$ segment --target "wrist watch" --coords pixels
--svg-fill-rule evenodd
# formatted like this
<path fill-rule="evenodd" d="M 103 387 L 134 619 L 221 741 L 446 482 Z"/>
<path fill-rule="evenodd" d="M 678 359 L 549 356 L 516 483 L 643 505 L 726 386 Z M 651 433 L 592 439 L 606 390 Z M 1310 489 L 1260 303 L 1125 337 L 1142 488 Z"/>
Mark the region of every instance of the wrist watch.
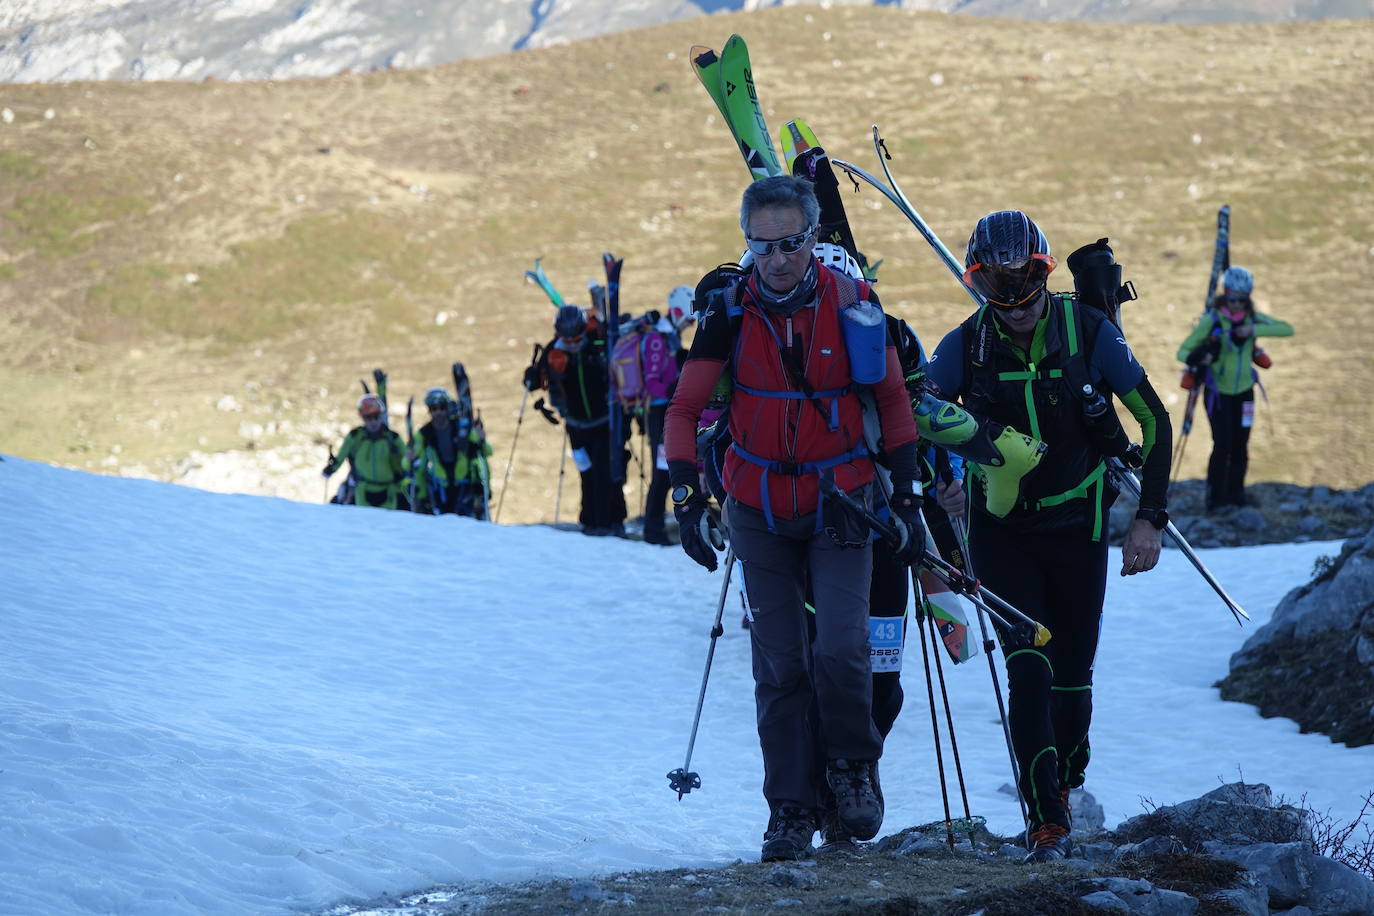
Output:
<path fill-rule="evenodd" d="M 1135 518 L 1145 520 L 1158 530 L 1164 529 L 1169 524 L 1169 515 L 1165 509 L 1153 509 L 1141 508 L 1135 513 Z"/>
<path fill-rule="evenodd" d="M 670 495 L 673 505 L 678 506 L 684 504 L 692 498 L 696 492 L 695 488 L 688 485 L 681 484 L 674 487 L 671 491 Z"/>

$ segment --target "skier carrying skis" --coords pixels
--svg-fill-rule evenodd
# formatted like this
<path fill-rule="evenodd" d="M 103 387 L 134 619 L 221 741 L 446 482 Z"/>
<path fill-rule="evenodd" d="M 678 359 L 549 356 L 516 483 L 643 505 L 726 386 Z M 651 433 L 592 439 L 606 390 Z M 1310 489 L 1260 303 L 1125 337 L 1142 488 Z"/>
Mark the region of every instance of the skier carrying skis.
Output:
<path fill-rule="evenodd" d="M 1056 264 L 1044 233 L 1023 212 L 1005 209 L 980 219 L 967 244 L 965 281 L 989 303 L 943 338 L 928 366 L 928 377 L 948 398 L 960 398 L 969 413 L 1030 431 L 1049 446 L 1044 459 L 1013 505 L 993 508 L 978 473 L 972 476 L 969 548 L 971 563 L 985 585 L 1051 630 L 1054 638 L 1040 649 L 1012 634 L 1001 633 L 1008 685 L 1011 735 L 1020 774 L 1019 789 L 1029 809 L 1028 862 L 1061 859 L 1070 851 L 1068 791 L 1083 784 L 1089 753 L 1093 663 L 1105 594 L 1107 553 L 1105 517 L 1117 493 L 1106 474 L 1104 457 L 1122 452 L 1127 442 L 1106 394 L 1118 396 L 1142 428 L 1144 460 L 1141 507 L 1124 540 L 1121 575 L 1132 575 L 1152 569 L 1158 561 L 1169 471 L 1171 429 L 1165 409 L 1115 324 L 1102 312 L 1066 294 L 1049 293 L 1046 280 Z M 959 513 L 965 494 L 958 482 L 940 489 L 941 505 Z"/>
<path fill-rule="evenodd" d="M 680 286 L 668 294 L 667 311 L 651 328 L 644 329 L 646 335 L 656 335 L 657 340 L 647 340 L 643 352 L 643 381 L 646 392 L 645 429 L 653 462 L 652 476 L 646 495 L 643 536 L 646 543 L 666 546 L 672 544 L 665 531 L 665 510 L 670 487 L 668 469 L 663 443 L 665 417 L 686 353 L 682 345 L 681 332 L 693 322 L 692 304 L 694 292 L 692 287 Z"/>
<path fill-rule="evenodd" d="M 834 792 L 839 819 L 854 838 L 871 839 L 881 826 L 884 811 L 872 779 L 883 741 L 872 719 L 872 688 L 867 619 L 872 557 L 867 521 L 820 497 L 821 475 L 832 476 L 837 487 L 868 506 L 880 505 L 855 382 L 872 385 L 895 488 L 887 507 L 906 536 L 897 554 L 903 564 L 918 563 L 924 551 L 915 426 L 895 350 L 887 344 L 883 317 L 869 285 L 823 266 L 812 254 L 820 212 L 811 183 L 791 176 L 773 176 L 751 184 L 743 193 L 740 224 L 755 262 L 747 277 L 731 284 L 702 317 L 666 418 L 665 444 L 682 547 L 693 560 L 713 571 L 718 563 L 713 547 L 722 542 L 707 509 L 696 467 L 696 425 L 728 363 L 735 388 L 728 421 L 733 441 L 724 461 L 725 515 L 733 548 L 742 562 L 753 622 L 750 628 L 758 728 L 765 770 L 763 788 L 771 813 L 760 857 L 765 861 L 800 858 L 807 853 L 817 827 L 822 781 Z M 819 707 L 827 761 L 822 773 L 813 758 L 808 710 L 814 692 Z M 815 671 L 810 670 L 804 589 L 808 580 L 815 598 Z M 846 332 L 855 334 L 856 346 L 846 346 Z"/>
<path fill-rule="evenodd" d="M 416 478 L 416 499 L 422 511 L 434 514 L 454 514 L 485 519 L 486 492 L 490 477 L 487 458 L 492 454 L 492 449 L 483 436 L 480 422 L 472 422 L 464 418 L 455 419 L 456 405 L 443 387 L 433 387 L 426 392 L 424 402 L 430 413 L 430 421 L 421 427 L 410 446 Z"/>
<path fill-rule="evenodd" d="M 1256 310 L 1251 296 L 1254 285 L 1252 272 L 1236 265 L 1226 270 L 1222 279 L 1223 288 L 1178 350 L 1177 358 L 1193 369 L 1192 377 L 1203 379 L 1206 407 L 1213 438 L 1213 449 L 1208 463 L 1206 505 L 1208 511 L 1245 504 L 1244 483 L 1248 462 L 1248 443 L 1254 415 L 1254 388 L 1259 378 L 1255 365 L 1267 369 L 1271 359 L 1255 345 L 1257 336 L 1285 337 L 1293 335 L 1293 326 Z"/>
<path fill-rule="evenodd" d="M 607 389 L 609 383 L 604 338 L 589 326 L 586 316 L 578 306 L 566 305 L 558 309 L 554 322 L 555 337 L 542 352 L 538 361 L 525 371 L 524 382 L 527 389 L 547 388 L 552 404 L 565 421 L 574 460 L 580 475 L 582 504 L 579 520 L 584 534 L 591 536 L 623 536 L 626 507 L 622 488 L 612 482 L 610 447 L 607 425 L 609 421 Z"/>
<path fill-rule="evenodd" d="M 354 500 L 355 505 L 379 507 L 388 509 L 409 508 L 405 493 L 409 483 L 404 457 L 405 447 L 400 436 L 385 425 L 382 399 L 370 392 L 359 399 L 357 408 L 364 425 L 352 429 L 345 437 L 337 455 L 333 456 L 322 471 L 326 480 L 347 460 L 351 463 L 356 485 Z"/>

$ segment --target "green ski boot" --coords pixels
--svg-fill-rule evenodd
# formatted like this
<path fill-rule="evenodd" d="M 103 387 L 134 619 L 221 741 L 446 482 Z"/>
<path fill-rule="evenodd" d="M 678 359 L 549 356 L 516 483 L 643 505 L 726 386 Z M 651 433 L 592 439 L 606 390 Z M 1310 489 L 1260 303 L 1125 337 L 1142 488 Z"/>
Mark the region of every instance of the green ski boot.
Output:
<path fill-rule="evenodd" d="M 1047 449 L 1043 442 L 991 421 L 979 419 L 956 404 L 941 400 L 925 392 L 914 405 L 915 421 L 922 437 L 977 466 L 984 480 L 988 511 L 995 516 L 1004 517 L 1016 506 L 1022 480 L 1037 468 Z"/>

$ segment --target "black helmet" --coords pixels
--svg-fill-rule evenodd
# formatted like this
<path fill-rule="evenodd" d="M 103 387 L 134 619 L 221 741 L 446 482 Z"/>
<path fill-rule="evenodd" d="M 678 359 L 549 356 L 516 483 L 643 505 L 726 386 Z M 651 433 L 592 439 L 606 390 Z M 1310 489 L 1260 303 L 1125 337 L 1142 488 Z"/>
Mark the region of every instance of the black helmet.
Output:
<path fill-rule="evenodd" d="M 587 327 L 587 322 L 582 310 L 578 307 L 573 305 L 564 305 L 558 309 L 554 323 L 554 329 L 558 336 L 565 338 L 574 338 L 584 333 Z"/>
<path fill-rule="evenodd" d="M 969 238 L 965 261 L 964 281 L 993 305 L 1015 308 L 1028 302 L 1045 289 L 1048 275 L 1058 263 L 1051 255 L 1047 238 L 1031 219 L 1019 210 L 1004 210 L 991 213 L 980 219 Z"/>

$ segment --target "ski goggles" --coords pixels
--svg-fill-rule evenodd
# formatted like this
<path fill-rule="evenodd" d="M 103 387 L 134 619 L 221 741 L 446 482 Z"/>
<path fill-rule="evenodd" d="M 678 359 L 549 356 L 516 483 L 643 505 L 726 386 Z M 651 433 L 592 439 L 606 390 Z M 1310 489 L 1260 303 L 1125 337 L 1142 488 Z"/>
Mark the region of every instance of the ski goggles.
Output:
<path fill-rule="evenodd" d="M 1014 309 L 1022 307 L 1044 289 L 1048 276 L 1057 265 L 1057 260 L 1049 254 L 1036 253 L 1004 264 L 975 263 L 967 268 L 963 275 L 963 282 L 977 292 L 992 305 L 1004 309 Z"/>
<path fill-rule="evenodd" d="M 746 247 L 756 258 L 769 257 L 776 249 L 787 255 L 794 254 L 806 246 L 817 226 L 809 226 L 803 232 L 782 238 L 769 240 L 746 238 Z"/>

